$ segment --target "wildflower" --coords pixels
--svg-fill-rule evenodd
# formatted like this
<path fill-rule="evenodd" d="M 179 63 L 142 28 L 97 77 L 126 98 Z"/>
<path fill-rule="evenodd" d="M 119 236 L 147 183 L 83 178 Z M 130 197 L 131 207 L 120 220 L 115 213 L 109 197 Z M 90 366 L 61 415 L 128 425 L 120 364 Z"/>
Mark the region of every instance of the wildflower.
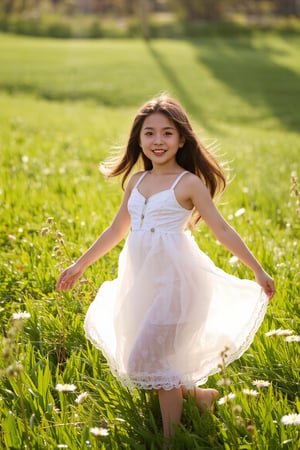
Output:
<path fill-rule="evenodd" d="M 259 388 L 264 387 L 268 387 L 271 383 L 269 381 L 261 380 L 255 380 L 251 383 L 255 386 Z"/>
<path fill-rule="evenodd" d="M 233 256 L 229 259 L 229 263 L 232 264 L 234 264 L 238 262 L 239 259 L 235 256 Z"/>
<path fill-rule="evenodd" d="M 8 237 L 8 239 L 12 241 L 16 241 L 16 236 L 9 234 Z"/>
<path fill-rule="evenodd" d="M 259 392 L 255 390 L 252 389 L 248 390 L 250 389 L 243 389 L 243 393 L 250 396 L 258 396 L 259 394 Z"/>
<path fill-rule="evenodd" d="M 239 405 L 235 405 L 233 408 L 233 412 L 237 417 L 240 413 L 241 415 L 242 409 L 243 408 Z"/>
<path fill-rule="evenodd" d="M 58 392 L 74 392 L 76 390 L 76 386 L 73 384 L 57 384 L 55 388 Z"/>
<path fill-rule="evenodd" d="M 243 418 L 239 416 L 236 416 L 236 424 L 241 427 L 243 427 L 245 424 L 245 422 Z"/>
<path fill-rule="evenodd" d="M 14 320 L 22 320 L 27 319 L 31 317 L 30 313 L 29 313 L 25 311 L 23 312 L 13 313 L 12 318 Z"/>
<path fill-rule="evenodd" d="M 29 162 L 29 159 L 27 155 L 23 155 L 22 157 L 22 161 L 25 165 L 26 164 Z"/>
<path fill-rule="evenodd" d="M 292 336 L 288 336 L 284 339 L 285 341 L 286 342 L 300 342 L 300 336 L 298 335 L 290 335 Z"/>
<path fill-rule="evenodd" d="M 228 378 L 223 378 L 219 380 L 218 379 L 217 385 L 220 386 L 229 386 L 231 384 L 231 380 Z"/>
<path fill-rule="evenodd" d="M 240 209 L 236 211 L 234 215 L 236 216 L 234 217 L 239 217 L 245 214 L 246 211 L 245 208 L 240 208 Z"/>
<path fill-rule="evenodd" d="M 11 353 L 9 348 L 5 347 L 4 347 L 2 351 L 3 357 L 4 359 L 8 359 L 9 358 Z"/>
<path fill-rule="evenodd" d="M 283 330 L 281 329 L 275 329 L 270 331 L 264 334 L 268 337 L 271 336 L 287 336 L 293 334 L 293 331 L 288 329 Z"/>
<path fill-rule="evenodd" d="M 92 427 L 94 428 L 90 428 L 90 432 L 94 435 L 98 437 L 101 436 L 107 436 L 109 435 L 109 431 L 105 428 Z"/>
<path fill-rule="evenodd" d="M 57 448 L 69 448 L 67 444 L 59 444 L 58 443 Z"/>
<path fill-rule="evenodd" d="M 58 238 L 62 238 L 63 236 L 63 234 L 59 231 L 58 230 L 56 234 Z"/>
<path fill-rule="evenodd" d="M 54 220 L 54 218 L 52 217 L 48 217 L 47 222 L 48 224 L 52 224 Z"/>
<path fill-rule="evenodd" d="M 226 395 L 223 397 L 219 399 L 218 404 L 220 404 L 221 405 L 226 403 L 229 402 L 234 399 L 236 395 L 233 393 L 228 393 L 230 394 Z"/>
<path fill-rule="evenodd" d="M 23 366 L 20 364 L 16 364 L 14 363 L 7 367 L 6 372 L 7 376 L 16 377 L 18 377 L 21 373 L 23 370 Z"/>
<path fill-rule="evenodd" d="M 44 237 L 48 232 L 48 228 L 47 227 L 43 227 L 41 231 L 41 235 Z"/>
<path fill-rule="evenodd" d="M 255 430 L 254 426 L 250 424 L 250 425 L 247 426 L 247 430 L 249 434 L 253 434 Z"/>
<path fill-rule="evenodd" d="M 291 413 L 293 414 L 284 415 L 281 419 L 281 423 L 285 425 L 299 425 L 300 423 L 300 414 Z"/>
<path fill-rule="evenodd" d="M 81 404 L 85 402 L 87 400 L 88 396 L 87 392 L 82 392 L 84 393 L 79 394 L 75 401 L 77 404 Z"/>

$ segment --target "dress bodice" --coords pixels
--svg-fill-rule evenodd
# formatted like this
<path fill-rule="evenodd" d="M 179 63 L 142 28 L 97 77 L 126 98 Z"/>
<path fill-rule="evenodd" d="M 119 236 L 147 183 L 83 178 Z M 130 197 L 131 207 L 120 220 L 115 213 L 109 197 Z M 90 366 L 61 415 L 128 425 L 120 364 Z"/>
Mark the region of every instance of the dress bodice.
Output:
<path fill-rule="evenodd" d="M 174 189 L 181 178 L 186 172 L 182 172 L 170 188 L 156 193 L 147 198 L 142 195 L 138 189 L 138 185 L 145 173 L 142 176 L 134 188 L 128 201 L 128 208 L 131 218 L 131 231 L 144 231 L 170 233 L 183 231 L 191 215 L 191 211 L 182 207 L 177 200 Z"/>

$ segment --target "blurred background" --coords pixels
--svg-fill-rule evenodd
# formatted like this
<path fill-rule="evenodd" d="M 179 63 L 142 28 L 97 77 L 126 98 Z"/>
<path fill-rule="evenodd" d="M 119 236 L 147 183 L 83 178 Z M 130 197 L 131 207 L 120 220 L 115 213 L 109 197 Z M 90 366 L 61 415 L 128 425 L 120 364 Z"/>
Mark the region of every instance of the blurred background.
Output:
<path fill-rule="evenodd" d="M 223 32 L 227 34 L 248 33 L 256 29 L 276 29 L 282 31 L 291 32 L 300 30 L 300 0 L 295 0 L 0 0 L 0 30 L 29 35 L 59 37 L 65 38 L 70 37 L 135 37 L 142 36 L 147 39 L 151 37 L 170 37 L 197 36 L 202 34 Z"/>

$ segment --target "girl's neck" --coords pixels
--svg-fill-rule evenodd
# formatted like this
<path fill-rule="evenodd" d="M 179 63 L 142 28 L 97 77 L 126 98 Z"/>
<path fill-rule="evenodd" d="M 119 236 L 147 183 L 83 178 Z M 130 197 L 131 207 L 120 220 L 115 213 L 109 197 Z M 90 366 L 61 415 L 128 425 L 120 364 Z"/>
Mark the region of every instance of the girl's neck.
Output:
<path fill-rule="evenodd" d="M 182 172 L 183 168 L 177 164 L 170 166 L 161 166 L 153 165 L 153 168 L 149 171 L 154 175 L 174 175 L 178 174 Z"/>

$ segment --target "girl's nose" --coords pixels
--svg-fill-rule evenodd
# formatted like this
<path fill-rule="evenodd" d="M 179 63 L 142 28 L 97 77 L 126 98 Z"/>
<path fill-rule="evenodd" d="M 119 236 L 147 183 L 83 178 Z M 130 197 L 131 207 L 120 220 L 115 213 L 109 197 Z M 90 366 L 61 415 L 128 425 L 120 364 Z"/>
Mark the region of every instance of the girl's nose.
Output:
<path fill-rule="evenodd" d="M 155 134 L 154 139 L 154 143 L 156 144 L 160 144 L 162 141 L 161 135 L 158 133 L 159 134 Z"/>

